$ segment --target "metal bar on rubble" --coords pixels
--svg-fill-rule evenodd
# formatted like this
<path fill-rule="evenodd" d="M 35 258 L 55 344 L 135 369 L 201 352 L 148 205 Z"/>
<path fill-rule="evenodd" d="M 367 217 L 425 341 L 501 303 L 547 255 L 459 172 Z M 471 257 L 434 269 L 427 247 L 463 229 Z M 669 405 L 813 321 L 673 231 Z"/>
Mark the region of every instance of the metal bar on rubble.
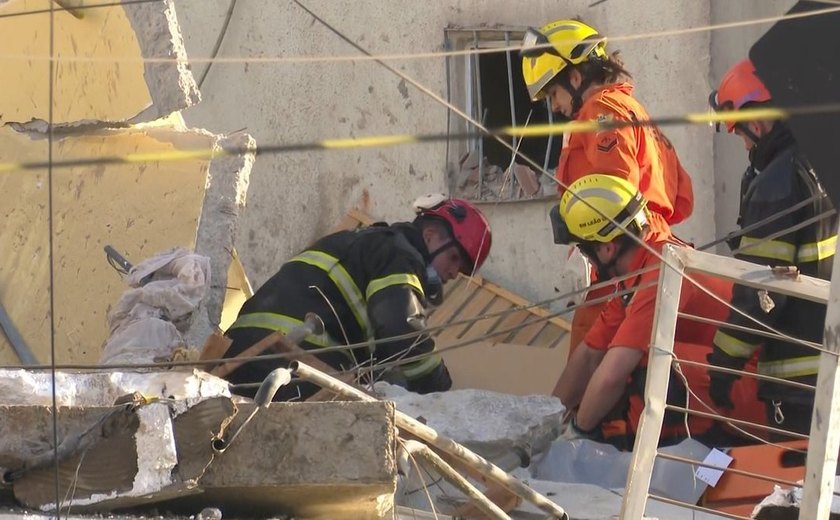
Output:
<path fill-rule="evenodd" d="M 451 439 L 441 435 L 435 430 L 419 422 L 396 409 L 395 418 L 397 427 L 406 431 L 439 449 L 455 457 L 495 481 L 514 494 L 535 505 L 543 511 L 560 520 L 569 520 L 564 509 L 507 473 L 500 468 Z M 361 391 L 299 361 L 293 361 L 290 366 L 293 373 L 303 379 L 333 391 L 362 401 L 373 402 L 378 400 Z"/>
<path fill-rule="evenodd" d="M 653 328 L 654 333 L 650 350 L 644 396 L 645 404 L 634 446 L 620 516 L 624 520 L 641 520 L 644 516 L 655 459 L 666 406 L 666 398 L 670 378 L 679 300 L 682 286 L 683 264 L 677 254 L 677 247 L 668 244 L 663 250 L 663 256 L 659 276 L 659 290 L 657 296 Z"/>
<path fill-rule="evenodd" d="M 215 452 L 220 454 L 225 452 L 233 443 L 238 436 L 257 414 L 260 410 L 268 408 L 280 387 L 289 384 L 291 380 L 291 373 L 288 369 L 282 368 L 278 368 L 269 373 L 260 386 L 254 397 L 255 407 L 251 413 L 235 431 L 228 437 L 214 439 L 211 444 L 212 448 Z"/>
<path fill-rule="evenodd" d="M 827 352 L 820 353 L 820 362 L 816 386 L 816 396 L 813 410 L 802 499 L 799 518 L 811 520 L 828 520 L 831 511 L 840 439 L 840 356 L 840 283 L 835 283 L 830 286 L 824 329 L 824 346 Z M 833 265 L 833 273 L 840 273 L 840 251 L 835 250 Z"/>
<path fill-rule="evenodd" d="M 17 356 L 23 365 L 33 365 L 39 363 L 31 350 L 28 346 L 16 327 L 1 302 L 0 304 L 0 330 L 5 334 Z"/>
<path fill-rule="evenodd" d="M 477 118 L 479 118 L 482 125 L 485 125 L 485 113 L 483 107 L 481 92 L 481 78 L 479 56 L 477 53 L 471 53 L 471 58 L 473 61 L 474 71 L 474 75 L 472 79 L 475 91 L 476 109 Z M 476 199 L 480 201 L 482 192 L 484 170 L 483 166 L 484 146 L 484 136 L 479 133 L 477 142 L 479 159 L 478 170 L 478 193 Z M 475 50 L 479 50 L 479 41 L 477 32 L 473 30 L 473 42 Z"/>
<path fill-rule="evenodd" d="M 546 148 L 543 165 L 543 170 L 547 172 L 549 164 L 550 158 L 551 147 L 553 136 L 546 136 Z M 551 108 L 550 101 L 546 100 L 545 102 L 548 115 L 548 124 L 550 125 L 554 123 L 553 116 L 553 112 Z M 562 141 L 562 135 L 561 138 Z"/>
<path fill-rule="evenodd" d="M 509 99 L 511 118 L 511 125 L 516 127 L 517 123 L 514 94 L 514 87 L 512 71 L 512 59 L 511 57 L 512 51 L 509 50 L 505 52 L 506 58 L 508 87 L 509 91 Z M 511 165 L 508 173 L 511 177 L 511 184 L 510 197 L 514 198 L 515 192 L 515 184 L 513 174 L 513 166 L 515 163 L 516 156 L 514 152 L 511 158 Z M 505 46 L 510 48 L 510 32 L 505 30 Z M 516 136 L 511 136 L 511 145 L 516 151 L 518 148 L 517 140 Z M 520 137 L 520 141 L 523 139 Z"/>
<path fill-rule="evenodd" d="M 403 440 L 401 448 L 411 455 L 419 455 L 432 465 L 443 478 L 462 491 L 475 502 L 476 506 L 489 518 L 499 520 L 511 520 L 509 515 L 491 501 L 465 478 L 461 475 L 425 444 L 414 440 Z"/>

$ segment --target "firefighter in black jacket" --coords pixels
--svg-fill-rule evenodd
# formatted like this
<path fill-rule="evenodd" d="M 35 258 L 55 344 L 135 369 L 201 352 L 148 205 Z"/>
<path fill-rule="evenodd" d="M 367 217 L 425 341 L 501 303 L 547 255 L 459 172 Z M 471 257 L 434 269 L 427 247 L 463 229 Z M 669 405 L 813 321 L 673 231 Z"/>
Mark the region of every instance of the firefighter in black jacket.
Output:
<path fill-rule="evenodd" d="M 300 345 L 313 352 L 323 347 L 354 344 L 414 333 L 415 337 L 346 350 L 334 350 L 317 354 L 320 359 L 336 369 L 344 371 L 434 352 L 434 341 L 426 334 L 416 335 L 425 328 L 426 303 L 439 304 L 442 298 L 442 284 L 462 273 L 469 275 L 478 270 L 487 257 L 491 246 L 491 234 L 488 222 L 479 210 L 463 200 L 433 194 L 415 201 L 416 218 L 412 223 L 380 224 L 351 231 L 341 231 L 324 237 L 290 260 L 244 304 L 237 319 L 225 334 L 234 341 L 225 357 L 233 357 L 274 331 L 286 332 L 301 324 L 306 313 L 314 312 L 324 320 L 325 333 L 318 337 L 311 336 Z M 452 386 L 448 370 L 438 355 L 432 354 L 400 366 L 397 379 L 410 390 L 421 393 L 447 390 Z M 272 369 L 287 365 L 284 360 L 265 360 L 242 364 L 227 377 L 233 383 L 252 383 L 262 381 Z M 274 400 L 304 399 L 318 391 L 312 384 L 301 383 L 280 389 Z M 242 395 L 253 395 L 253 390 L 241 390 Z"/>
<path fill-rule="evenodd" d="M 799 152 L 792 133 L 783 122 L 754 121 L 741 123 L 726 123 L 728 130 L 742 137 L 749 152 L 750 164 L 742 179 L 739 224 L 744 234 L 728 241 L 737 258 L 763 265 L 797 267 L 802 274 L 829 280 L 837 236 L 837 217 L 830 214 L 832 206 L 806 159 Z M 761 374 L 815 385 L 820 354 L 814 349 L 778 339 L 772 339 L 739 330 L 721 327 L 714 338 L 715 348 L 709 359 L 712 365 L 741 369 L 761 345 L 757 370 Z M 826 306 L 816 303 L 736 285 L 733 292 L 733 306 L 786 335 L 822 344 Z M 762 380 L 759 384 L 759 396 L 766 404 L 768 424 L 789 431 L 809 434 L 814 392 Z M 716 111 L 739 109 L 771 102 L 771 97 L 749 60 L 742 60 L 728 71 L 709 100 Z M 730 391 L 735 376 L 710 370 L 712 400 L 721 407 L 731 406 Z M 732 310 L 728 323 L 755 329 L 762 327 Z M 773 439 L 790 440 L 778 436 Z"/>

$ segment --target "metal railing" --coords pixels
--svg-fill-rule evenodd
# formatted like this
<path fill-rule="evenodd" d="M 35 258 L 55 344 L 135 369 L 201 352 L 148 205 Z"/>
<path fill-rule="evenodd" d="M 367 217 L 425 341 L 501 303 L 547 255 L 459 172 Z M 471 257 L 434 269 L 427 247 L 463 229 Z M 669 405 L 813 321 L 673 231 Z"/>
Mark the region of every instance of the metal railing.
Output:
<path fill-rule="evenodd" d="M 805 474 L 799 519 L 828 520 L 834 493 L 835 470 L 840 446 L 840 356 L 840 285 L 831 285 L 828 281 L 806 276 L 780 276 L 768 267 L 676 246 L 669 245 L 663 250 L 664 266 L 660 271 L 658 292 L 649 357 L 645 394 L 645 405 L 636 438 L 621 511 L 621 518 L 627 520 L 642 520 L 649 498 L 661 499 L 650 494 L 651 477 L 655 460 L 659 455 L 657 447 L 666 410 L 679 408 L 665 403 L 673 365 L 680 362 L 674 357 L 674 344 L 678 318 L 691 318 L 679 313 L 680 296 L 685 275 L 697 274 L 713 276 L 754 288 L 820 303 L 827 304 L 824 341 L 820 349 L 820 363 L 806 461 Z M 732 422 L 720 416 L 684 409 L 678 410 L 685 413 L 710 416 Z M 833 272 L 840 272 L 840 253 L 834 256 Z M 792 438 L 804 438 L 804 435 L 791 434 Z M 680 504 L 686 507 L 697 508 L 692 504 Z M 773 430 L 765 425 L 764 430 Z"/>

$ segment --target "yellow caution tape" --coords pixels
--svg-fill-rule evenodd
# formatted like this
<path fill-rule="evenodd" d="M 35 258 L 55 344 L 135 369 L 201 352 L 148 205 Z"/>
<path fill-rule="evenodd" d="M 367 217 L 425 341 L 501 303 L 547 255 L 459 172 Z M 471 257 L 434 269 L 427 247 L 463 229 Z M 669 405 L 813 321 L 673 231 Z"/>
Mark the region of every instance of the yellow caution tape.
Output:
<path fill-rule="evenodd" d="M 145 153 L 134 153 L 118 156 L 105 156 L 30 162 L 0 162 L 0 173 L 54 167 L 69 167 L 105 164 L 159 162 L 190 160 L 210 160 L 222 156 L 251 154 L 269 154 L 324 150 L 340 150 L 374 148 L 428 142 L 474 138 L 476 133 L 404 134 L 331 139 L 295 144 L 264 145 L 253 148 L 216 148 L 166 151 Z M 833 104 L 785 110 L 776 108 L 756 108 L 718 113 L 691 113 L 677 116 L 641 121 L 576 121 L 526 126 L 510 126 L 487 130 L 484 135 L 504 137 L 542 137 L 554 135 L 593 132 L 636 126 L 664 126 L 786 119 L 793 116 L 821 113 L 840 113 L 840 104 Z"/>

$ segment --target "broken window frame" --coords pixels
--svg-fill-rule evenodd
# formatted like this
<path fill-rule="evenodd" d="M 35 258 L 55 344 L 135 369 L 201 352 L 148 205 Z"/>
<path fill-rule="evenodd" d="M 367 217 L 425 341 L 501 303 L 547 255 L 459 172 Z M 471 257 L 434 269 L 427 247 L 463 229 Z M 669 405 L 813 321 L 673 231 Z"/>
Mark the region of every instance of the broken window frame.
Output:
<path fill-rule="evenodd" d="M 536 195 L 519 197 L 519 184 L 512 172 L 507 170 L 514 164 L 499 165 L 508 179 L 503 192 L 495 197 L 482 197 L 482 187 L 486 174 L 483 159 L 478 161 L 477 197 L 466 193 L 457 185 L 460 172 L 460 160 L 471 151 L 477 151 L 479 158 L 485 157 L 485 139 L 493 139 L 482 135 L 473 125 L 447 111 L 447 133 L 452 134 L 470 134 L 468 139 L 446 139 L 446 159 L 450 194 L 477 202 L 513 202 L 556 199 L 556 191 L 544 189 L 540 172 L 536 172 L 540 188 Z M 467 113 L 474 120 L 484 123 L 486 111 L 482 98 L 481 83 L 480 55 L 473 53 L 446 57 L 446 78 L 447 100 Z M 478 49 L 503 48 L 518 45 L 527 27 L 501 26 L 493 28 L 449 26 L 444 31 L 446 51 L 458 51 Z M 515 51 L 505 52 L 507 60 L 507 82 L 508 102 L 511 126 L 524 126 L 528 113 L 518 113 L 515 104 L 514 75 L 519 73 L 519 57 Z M 547 171 L 551 162 L 559 157 L 562 135 L 547 140 L 542 160 L 535 159 Z M 550 107 L 546 101 L 547 120 L 535 123 L 532 116 L 529 124 L 554 121 Z M 520 138 L 510 137 L 510 145 L 518 150 Z M 523 90 L 520 95 L 527 96 L 527 92 Z"/>

